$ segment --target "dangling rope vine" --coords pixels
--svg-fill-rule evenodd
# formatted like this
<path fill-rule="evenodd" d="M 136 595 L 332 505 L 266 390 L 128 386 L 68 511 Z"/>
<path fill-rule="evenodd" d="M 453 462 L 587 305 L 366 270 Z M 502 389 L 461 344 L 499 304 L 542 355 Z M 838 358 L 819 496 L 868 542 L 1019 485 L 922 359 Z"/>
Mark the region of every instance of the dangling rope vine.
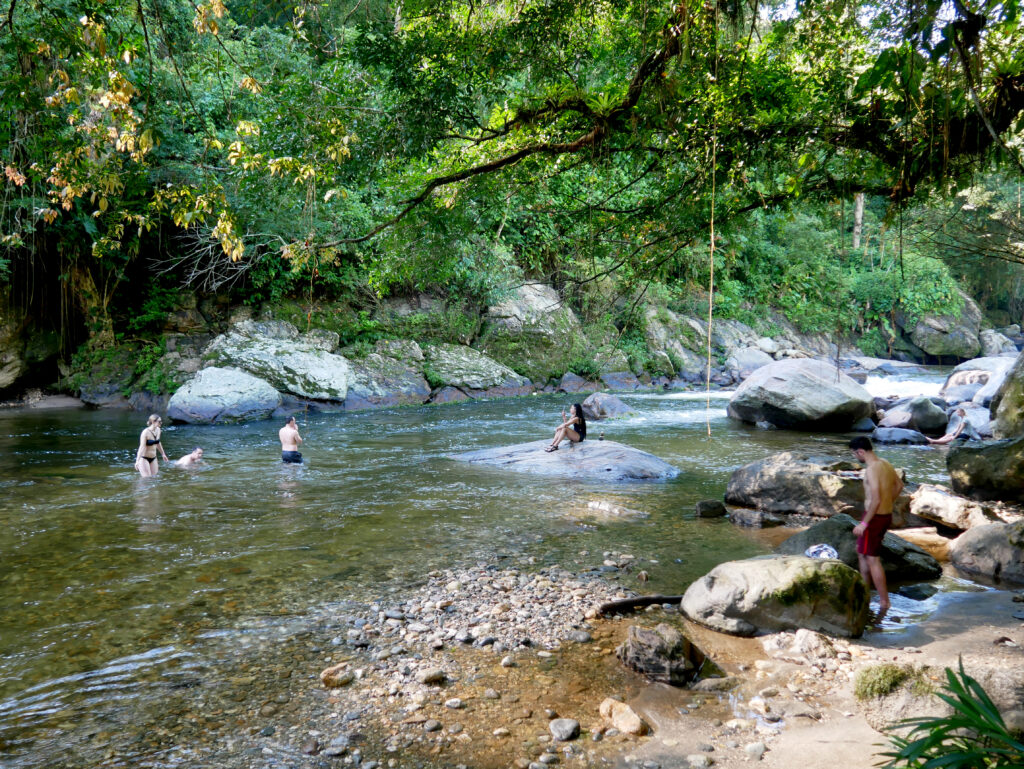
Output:
<path fill-rule="evenodd" d="M 712 336 L 714 289 L 715 225 L 717 145 L 717 102 L 712 98 L 713 121 L 712 128 L 711 176 L 712 183 L 709 230 L 710 238 L 709 261 L 708 310 L 706 360 L 706 408 L 705 412 L 707 436 L 711 438 L 710 403 L 711 362 L 712 354 Z M 717 88 L 718 76 L 718 48 L 717 44 L 718 26 L 718 3 L 714 4 L 713 24 L 713 88 Z"/>

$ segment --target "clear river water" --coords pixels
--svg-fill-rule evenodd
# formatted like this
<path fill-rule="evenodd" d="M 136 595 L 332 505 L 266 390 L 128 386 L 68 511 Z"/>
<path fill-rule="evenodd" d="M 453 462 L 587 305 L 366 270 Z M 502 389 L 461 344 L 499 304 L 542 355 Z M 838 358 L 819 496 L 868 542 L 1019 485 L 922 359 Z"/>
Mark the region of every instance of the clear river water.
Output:
<path fill-rule="evenodd" d="M 590 425 L 590 432 L 655 453 L 682 471 L 670 482 L 608 484 L 533 477 L 453 461 L 451 453 L 545 438 L 570 396 L 548 396 L 358 413 L 299 415 L 306 465 L 281 465 L 276 421 L 233 426 L 171 426 L 164 430 L 164 445 L 173 459 L 201 445 L 207 458 L 195 471 L 164 466 L 155 479 L 141 479 L 131 465 L 145 415 L 114 411 L 28 410 L 0 411 L 0 765 L 22 768 L 54 765 L 55 755 L 75 766 L 67 750 L 131 724 L 144 731 L 162 720 L 172 691 L 174 706 L 187 711 L 194 681 L 216 665 L 231 666 L 271 624 L 287 620 L 276 632 L 298 634 L 306 618 L 329 611 L 341 601 L 373 601 L 417 582 L 426 572 L 508 554 L 579 570 L 600 566 L 604 550 L 633 553 L 650 575 L 647 592 L 678 593 L 719 562 L 768 552 L 764 537 L 726 522 L 695 520 L 694 505 L 700 499 L 721 498 L 732 469 L 780 450 L 805 450 L 847 458 L 846 436 L 758 430 L 726 418 L 726 395 L 688 393 L 622 394 L 637 416 Z M 946 482 L 945 449 L 888 446 L 881 451 L 915 481 Z M 911 380 L 869 379 L 874 393 L 936 393 L 945 373 L 935 370 Z M 602 500 L 650 514 L 640 520 L 610 521 L 587 518 L 587 502 Z M 182 757 L 117 755 L 110 765 L 180 766 Z M 95 762 L 95 754 L 82 753 L 81 766 Z"/>

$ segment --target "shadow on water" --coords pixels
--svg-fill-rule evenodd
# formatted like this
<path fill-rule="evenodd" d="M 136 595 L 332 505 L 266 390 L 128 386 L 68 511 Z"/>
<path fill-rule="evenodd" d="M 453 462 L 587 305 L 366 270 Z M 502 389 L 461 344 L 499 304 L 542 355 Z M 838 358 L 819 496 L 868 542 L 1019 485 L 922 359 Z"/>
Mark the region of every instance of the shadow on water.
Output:
<path fill-rule="evenodd" d="M 172 459 L 202 445 L 205 465 L 188 471 L 164 463 L 157 478 L 140 479 L 131 465 L 144 416 L 106 411 L 0 412 L 0 742 L 19 756 L 18 766 L 46 765 L 31 746 L 66 727 L 87 731 L 127 710 L 143 721 L 171 685 L 184 698 L 203 666 L 235 655 L 253 617 L 305 615 L 330 601 L 376 599 L 432 570 L 515 553 L 578 570 L 600 567 L 605 550 L 632 554 L 651 580 L 642 586 L 631 573 L 620 575 L 625 587 L 675 594 L 719 562 L 766 552 L 764 540 L 721 521 L 695 521 L 693 507 L 702 498 L 721 498 L 730 473 L 739 465 L 785 449 L 846 456 L 845 437 L 756 430 L 728 421 L 721 395 L 706 410 L 703 397 L 692 394 L 623 395 L 637 416 L 600 425 L 606 436 L 658 455 L 683 471 L 675 481 L 617 484 L 571 481 L 500 472 L 451 460 L 451 453 L 545 438 L 556 423 L 564 400 L 544 397 L 352 414 L 309 414 L 300 421 L 306 465 L 281 465 L 275 422 L 213 427 L 171 426 L 164 430 L 164 445 Z M 919 480 L 942 479 L 945 470 L 941 453 L 900 448 L 883 453 Z M 588 502 L 603 500 L 646 515 L 626 520 L 581 517 Z"/>

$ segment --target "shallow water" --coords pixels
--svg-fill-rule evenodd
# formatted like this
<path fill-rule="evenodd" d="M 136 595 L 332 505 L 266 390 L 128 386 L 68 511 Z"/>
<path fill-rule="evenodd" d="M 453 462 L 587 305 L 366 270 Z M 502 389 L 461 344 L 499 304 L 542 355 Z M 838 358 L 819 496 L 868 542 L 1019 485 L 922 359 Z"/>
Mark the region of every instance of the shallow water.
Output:
<path fill-rule="evenodd" d="M 275 422 L 213 427 L 175 426 L 164 429 L 164 444 L 173 459 L 200 445 L 207 455 L 203 468 L 187 470 L 164 466 L 156 479 L 140 479 L 132 467 L 141 415 L 80 410 L 0 412 L 0 753 L 20 767 L 49 765 L 53 741 L 80 732 L 89 737 L 111 722 L 145 723 L 171 686 L 184 699 L 195 671 L 230 656 L 273 618 L 301 625 L 302 618 L 335 601 L 376 599 L 432 570 L 508 553 L 575 568 L 600 567 L 604 550 L 631 553 L 651 576 L 644 592 L 678 593 L 718 562 L 768 551 L 760 536 L 722 521 L 697 521 L 692 513 L 697 500 L 721 497 L 732 469 L 777 451 L 798 449 L 846 457 L 845 437 L 760 430 L 734 423 L 725 416 L 726 394 L 716 394 L 707 408 L 703 394 L 623 394 L 638 415 L 590 426 L 590 432 L 655 453 L 683 471 L 673 482 L 613 484 L 531 477 L 453 461 L 450 453 L 544 438 L 567 399 L 542 397 L 352 414 L 299 414 L 305 466 L 280 464 Z M 918 481 L 945 481 L 944 450 L 896 447 L 881 452 Z M 612 522 L 586 517 L 588 501 L 602 500 L 650 514 L 644 519 Z M 147 766 L 172 766 L 178 758 L 149 757 Z M 930 386 L 943 377 L 934 371 L 918 382 Z"/>

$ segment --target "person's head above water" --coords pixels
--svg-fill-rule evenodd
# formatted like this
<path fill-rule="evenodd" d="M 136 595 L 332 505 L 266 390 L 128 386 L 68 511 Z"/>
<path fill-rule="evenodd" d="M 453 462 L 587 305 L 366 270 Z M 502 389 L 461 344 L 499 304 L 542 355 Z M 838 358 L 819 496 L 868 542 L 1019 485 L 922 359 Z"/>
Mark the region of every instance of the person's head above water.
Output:
<path fill-rule="evenodd" d="M 296 424 L 296 419 L 294 415 L 287 418 L 285 426 L 295 426 Z"/>
<path fill-rule="evenodd" d="M 191 456 L 196 460 L 202 459 L 204 453 L 202 447 L 195 447 L 191 453 Z"/>
<path fill-rule="evenodd" d="M 148 417 L 147 426 L 153 426 L 154 424 L 158 424 L 162 422 L 162 418 L 157 414 L 152 414 Z"/>

